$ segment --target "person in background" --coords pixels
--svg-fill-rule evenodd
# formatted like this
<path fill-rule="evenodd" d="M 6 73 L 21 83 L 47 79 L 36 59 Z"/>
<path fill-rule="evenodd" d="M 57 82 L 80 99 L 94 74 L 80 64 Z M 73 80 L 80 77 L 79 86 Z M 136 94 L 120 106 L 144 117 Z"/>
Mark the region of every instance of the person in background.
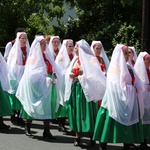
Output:
<path fill-rule="evenodd" d="M 103 96 L 106 88 L 106 78 L 105 76 L 99 67 L 99 62 L 98 62 L 90 48 L 89 44 L 84 40 L 81 40 L 76 43 L 75 47 L 75 51 L 76 55 L 73 59 L 66 73 L 65 82 L 66 86 L 65 89 L 65 93 L 66 111 L 67 111 L 70 128 L 72 131 L 76 132 L 76 138 L 74 142 L 74 146 L 79 146 L 81 141 L 81 134 L 84 133 L 90 133 L 90 139 L 91 145 L 94 145 L 95 143 L 92 138 L 93 138 L 93 134 L 95 123 L 95 121 L 98 109 L 97 101 L 101 99 L 102 99 Z"/>
<path fill-rule="evenodd" d="M 30 48 L 27 36 L 28 35 L 24 32 L 18 32 L 16 37 L 15 42 L 9 54 L 7 63 L 9 68 L 8 76 L 8 80 L 10 84 L 9 97 L 12 109 L 14 113 L 15 114 L 11 116 L 11 119 L 12 123 L 25 126 L 25 124 L 22 118 L 20 118 L 21 103 L 19 101 L 15 96 L 18 85 L 22 76 L 24 72 L 24 69 L 29 52 Z"/>
<path fill-rule="evenodd" d="M 48 45 L 49 45 L 49 44 L 51 37 L 50 35 L 45 35 L 45 38 Z"/>
<path fill-rule="evenodd" d="M 137 54 L 134 47 L 130 47 L 129 45 L 128 49 L 129 53 L 129 57 L 132 65 L 134 66 L 135 63 L 137 58 Z"/>
<path fill-rule="evenodd" d="M 109 61 L 107 56 L 105 52 L 102 44 L 101 41 L 93 41 L 91 45 L 91 49 L 96 57 L 100 65 L 100 69 L 101 69 L 105 76 L 107 76 L 107 72 L 109 64 Z M 100 108 L 101 103 L 101 99 L 99 102 L 98 100 L 98 108 Z"/>
<path fill-rule="evenodd" d="M 147 144 L 147 140 L 150 139 L 150 55 L 146 52 L 140 52 L 140 54 L 139 54 L 135 64 L 134 67 L 136 72 L 138 76 L 141 80 L 144 88 L 145 89 L 143 93 L 142 94 L 144 105 L 144 114 L 142 118 L 143 129 L 144 135 L 144 142 L 142 142 L 140 146 L 140 150 L 145 150 L 149 149 L 148 145 Z"/>
<path fill-rule="evenodd" d="M 49 43 L 49 47 L 50 51 L 52 54 L 54 58 L 55 61 L 56 57 L 57 56 L 61 46 L 61 44 L 59 36 L 51 36 L 50 42 Z"/>
<path fill-rule="evenodd" d="M 55 61 L 56 63 L 60 68 L 62 72 L 63 78 L 63 84 L 62 93 L 64 93 L 65 89 L 65 74 L 74 56 L 74 45 L 73 40 L 69 39 L 65 39 L 67 40 L 63 40 L 63 42 L 59 52 L 57 56 Z M 66 110 L 65 106 L 61 105 L 60 106 L 58 110 L 58 117 L 59 129 L 57 129 L 61 132 L 66 132 L 65 124 L 66 118 L 67 117 Z"/>
<path fill-rule="evenodd" d="M 97 58 L 100 64 L 100 66 L 101 70 L 105 73 L 103 74 L 107 74 L 107 72 L 109 65 L 109 61 L 104 49 L 103 45 L 102 45 L 101 41 L 92 41 L 91 48 L 91 49 L 94 53 L 94 54 Z"/>
<path fill-rule="evenodd" d="M 5 47 L 4 58 L 7 63 L 8 56 L 11 49 L 15 42 L 15 39 L 7 43 Z M 18 28 L 15 30 L 15 34 L 17 37 L 17 33 L 20 32 L 24 32 L 25 30 L 25 28 Z"/>
<path fill-rule="evenodd" d="M 143 105 L 142 100 L 139 94 L 143 92 L 142 84 L 140 80 L 137 76 L 129 60 L 129 54 L 128 47 L 120 44 L 117 44 L 113 52 L 110 64 L 107 73 L 107 80 L 106 91 L 104 96 L 102 100 L 101 106 L 97 114 L 95 126 L 93 139 L 100 141 L 100 150 L 106 150 L 107 143 L 124 143 L 124 147 L 123 150 L 131 150 L 130 145 L 133 143 L 138 143 L 143 141 L 144 139 L 141 119 L 140 119 L 143 114 Z"/>
<path fill-rule="evenodd" d="M 5 124 L 3 121 L 3 116 L 11 116 L 13 113 L 11 109 L 11 107 L 7 91 L 8 91 L 9 87 L 9 84 L 7 76 L 8 72 L 8 67 L 1 53 L 0 54 L 0 132 L 4 130 L 6 130 L 10 128 L 10 126 Z"/>

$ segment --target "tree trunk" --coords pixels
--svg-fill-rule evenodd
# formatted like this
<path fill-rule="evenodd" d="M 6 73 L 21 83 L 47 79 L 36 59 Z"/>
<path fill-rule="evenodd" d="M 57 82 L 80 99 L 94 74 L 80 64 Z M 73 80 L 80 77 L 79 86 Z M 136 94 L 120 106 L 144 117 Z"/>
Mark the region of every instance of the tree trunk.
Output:
<path fill-rule="evenodd" d="M 150 53 L 150 0 L 143 0 L 142 9 L 142 30 L 141 45 L 141 51 L 148 51 L 146 52 Z"/>

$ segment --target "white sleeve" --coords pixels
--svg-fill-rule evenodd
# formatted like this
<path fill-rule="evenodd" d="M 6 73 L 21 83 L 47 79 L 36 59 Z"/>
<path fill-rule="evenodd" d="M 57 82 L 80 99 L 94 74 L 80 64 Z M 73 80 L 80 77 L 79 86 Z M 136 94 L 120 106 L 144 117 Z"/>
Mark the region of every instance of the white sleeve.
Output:
<path fill-rule="evenodd" d="M 8 42 L 5 48 L 4 57 L 4 58 L 7 63 L 7 59 L 10 51 L 12 47 L 12 43 L 10 42 Z"/>

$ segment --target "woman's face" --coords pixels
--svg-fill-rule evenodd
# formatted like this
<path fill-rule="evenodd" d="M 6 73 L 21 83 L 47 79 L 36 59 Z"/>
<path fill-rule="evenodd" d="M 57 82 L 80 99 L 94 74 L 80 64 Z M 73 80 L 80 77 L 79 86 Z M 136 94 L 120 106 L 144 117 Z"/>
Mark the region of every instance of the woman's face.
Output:
<path fill-rule="evenodd" d="M 46 40 L 43 39 L 40 43 L 42 53 L 44 53 L 44 52 L 46 49 Z"/>
<path fill-rule="evenodd" d="M 77 56 L 79 56 L 78 49 L 78 45 L 76 44 L 74 48 L 74 50 Z"/>
<path fill-rule="evenodd" d="M 60 40 L 58 39 L 53 39 L 52 43 L 53 45 L 54 50 L 57 50 L 60 44 Z"/>
<path fill-rule="evenodd" d="M 26 45 L 27 39 L 27 35 L 25 34 L 21 34 L 19 38 L 21 47 L 25 47 Z"/>
<path fill-rule="evenodd" d="M 94 52 L 96 56 L 99 56 L 101 53 L 102 49 L 102 45 L 100 44 L 96 44 L 93 49 L 94 49 Z"/>
<path fill-rule="evenodd" d="M 129 53 L 128 48 L 127 48 L 123 50 L 124 57 L 126 62 L 129 60 Z"/>
<path fill-rule="evenodd" d="M 128 49 L 130 60 L 133 60 L 134 55 L 133 51 L 129 48 Z"/>
<path fill-rule="evenodd" d="M 67 43 L 66 47 L 68 54 L 72 54 L 73 50 L 74 50 L 74 46 L 73 42 L 68 42 L 70 43 Z"/>
<path fill-rule="evenodd" d="M 144 61 L 146 69 L 149 69 L 150 65 L 150 55 L 144 59 Z"/>

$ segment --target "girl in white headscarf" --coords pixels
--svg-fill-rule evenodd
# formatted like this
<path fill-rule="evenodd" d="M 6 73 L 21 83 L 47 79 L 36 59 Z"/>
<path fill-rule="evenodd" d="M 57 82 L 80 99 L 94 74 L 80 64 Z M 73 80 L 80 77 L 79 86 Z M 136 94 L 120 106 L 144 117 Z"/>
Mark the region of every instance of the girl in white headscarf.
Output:
<path fill-rule="evenodd" d="M 84 40 L 81 40 L 76 43 L 75 47 L 75 51 L 76 55 L 72 61 L 66 73 L 66 77 L 65 82 L 66 80 L 65 97 L 66 105 L 69 122 L 71 130 L 75 131 L 76 133 L 76 139 L 74 143 L 75 146 L 78 146 L 80 143 L 80 133 L 85 132 L 90 132 L 91 134 L 91 144 L 94 144 L 94 141 L 92 139 L 97 111 L 98 110 L 98 106 L 96 102 L 101 99 L 102 99 L 106 88 L 106 80 L 105 76 L 101 70 L 99 68 L 99 62 L 98 62 L 90 48 L 89 44 Z"/>
<path fill-rule="evenodd" d="M 96 120 L 95 128 L 94 133 L 94 139 L 100 141 L 102 145 L 100 145 L 102 150 L 106 150 L 106 147 L 107 143 L 124 143 L 124 150 L 129 150 L 130 148 L 130 143 L 134 143 L 141 142 L 143 139 L 143 134 L 142 125 L 140 119 L 140 118 L 143 114 L 143 106 L 141 97 L 137 97 L 138 93 L 142 92 L 141 83 L 139 79 L 136 75 L 132 66 L 130 62 L 129 57 L 128 47 L 127 46 L 119 45 L 118 43 L 113 52 L 110 64 L 108 69 L 107 76 L 107 88 L 104 96 L 102 102 L 101 107 L 98 112 Z M 139 110 L 139 105 L 140 107 L 140 111 Z M 140 115 L 139 117 L 139 111 Z"/>
<path fill-rule="evenodd" d="M 74 45 L 73 40 L 69 39 L 65 39 L 67 40 L 63 40 L 63 42 L 59 52 L 57 56 L 55 61 L 56 63 L 60 68 L 63 75 L 63 82 L 62 91 L 64 94 L 65 88 L 65 74 L 74 56 L 74 51 L 73 53 L 74 47 Z M 65 124 L 66 116 L 67 118 L 66 110 L 65 106 L 60 105 L 58 112 L 58 113 L 59 129 L 57 130 L 61 131 L 66 132 Z"/>
<path fill-rule="evenodd" d="M 137 58 L 137 54 L 135 48 L 130 46 L 128 48 L 130 60 L 132 65 L 134 66 L 135 63 Z"/>
<path fill-rule="evenodd" d="M 1 98 L 0 103 L 0 131 L 4 129 L 9 129 L 10 126 L 9 126 L 5 124 L 4 124 L 3 120 L 3 116 L 11 116 L 13 113 L 12 112 L 10 103 L 7 91 L 9 90 L 9 84 L 7 76 L 8 72 L 8 67 L 1 53 L 0 54 L 0 94 Z"/>
<path fill-rule="evenodd" d="M 57 118 L 57 112 L 56 114 L 59 104 L 60 100 L 59 91 L 61 84 L 61 73 L 59 69 L 55 63 L 46 43 L 46 41 L 41 35 L 40 37 L 36 37 L 34 41 L 33 42 L 35 43 L 31 50 L 26 64 L 25 71 L 19 85 L 16 95 L 17 97 L 20 101 L 25 111 L 22 117 L 31 120 L 32 118 L 36 119 L 45 120 L 44 123 L 44 128 L 43 137 L 46 137 L 50 139 L 55 139 L 52 135 L 49 130 L 49 123 L 50 123 L 48 119 L 53 119 Z M 27 121 L 27 130 L 26 134 L 30 136 L 30 127 L 31 121 Z"/>
<path fill-rule="evenodd" d="M 49 48 L 51 53 L 54 58 L 55 60 L 57 55 L 58 55 L 61 45 L 61 44 L 59 36 L 51 36 L 49 44 Z"/>
<path fill-rule="evenodd" d="M 106 54 L 103 46 L 101 42 L 102 41 L 93 41 L 91 45 L 91 49 L 98 60 L 100 65 L 100 68 L 106 77 L 107 69 L 108 71 L 109 62 L 108 58 Z M 98 101 L 98 106 L 100 109 L 101 102 L 102 101 Z"/>
<path fill-rule="evenodd" d="M 7 62 L 9 69 L 8 75 L 8 79 L 10 84 L 10 90 L 8 92 L 10 93 L 9 97 L 11 104 L 12 110 L 14 111 L 14 115 L 11 118 L 12 123 L 15 123 L 20 124 L 18 123 L 22 123 L 24 124 L 23 120 L 20 118 L 19 117 L 20 112 L 21 108 L 21 105 L 17 98 L 15 96 L 16 91 L 18 87 L 18 85 L 22 76 L 24 72 L 24 69 L 25 65 L 29 52 L 30 48 L 27 36 L 28 35 L 24 32 L 18 32 L 17 35 L 15 42 L 9 54 Z M 15 115 L 17 112 L 17 122 L 16 121 Z"/>
<path fill-rule="evenodd" d="M 100 64 L 101 69 L 105 74 L 107 72 L 109 65 L 109 61 L 104 49 L 103 45 L 102 45 L 101 41 L 93 41 L 91 45 L 91 50 L 92 50 L 94 54 L 97 58 Z"/>
<path fill-rule="evenodd" d="M 134 67 L 136 72 L 138 76 L 141 80 L 143 84 L 145 90 L 144 91 L 142 95 L 144 103 L 144 114 L 142 118 L 143 129 L 144 133 L 144 137 L 145 139 L 143 143 L 141 143 L 140 149 L 142 149 L 142 150 L 147 148 L 147 144 L 146 139 L 149 139 L 150 137 L 150 55 L 146 52 L 140 52 L 139 56 L 138 57 Z"/>

